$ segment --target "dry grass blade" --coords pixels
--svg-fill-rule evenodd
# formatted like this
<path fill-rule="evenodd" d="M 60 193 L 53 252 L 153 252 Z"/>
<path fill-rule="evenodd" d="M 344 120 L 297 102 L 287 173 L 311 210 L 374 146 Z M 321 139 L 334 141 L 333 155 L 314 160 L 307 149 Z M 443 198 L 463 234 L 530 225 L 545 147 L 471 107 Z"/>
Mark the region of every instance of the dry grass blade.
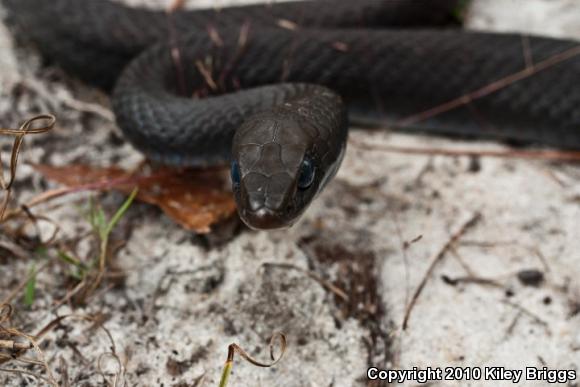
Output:
<path fill-rule="evenodd" d="M 44 101 L 46 101 L 51 108 L 55 110 L 60 110 L 63 106 L 79 112 L 95 115 L 107 121 L 111 122 L 115 122 L 115 117 L 112 111 L 108 108 L 97 103 L 85 102 L 75 98 L 67 92 L 63 93 L 54 93 L 54 91 L 48 89 L 47 85 L 37 79 L 29 78 L 21 79 L 21 86 L 28 89 L 37 95 Z"/>
<path fill-rule="evenodd" d="M 0 155 L 0 189 L 6 192 L 0 206 L 0 224 L 4 219 L 5 213 L 11 193 L 11 188 L 15 180 L 19 154 L 25 136 L 29 134 L 37 134 L 46 132 L 52 129 L 57 121 L 54 115 L 39 115 L 24 122 L 19 129 L 0 128 L 0 135 L 9 135 L 15 137 L 11 153 L 9 169 L 9 178 L 5 177 L 1 152 Z M 38 127 L 34 125 L 40 121 L 47 121 L 43 123 L 45 124 Z"/>
<path fill-rule="evenodd" d="M 15 328 L 4 326 L 4 323 L 8 322 L 13 312 L 13 308 L 7 304 L 0 306 L 0 336 L 5 337 L 0 344 L 0 348 L 9 349 L 11 353 L 10 358 L 0 357 L 0 364 L 6 363 L 21 357 L 28 349 L 34 349 L 39 360 L 35 361 L 35 363 L 42 365 L 47 374 L 46 378 L 27 371 L 26 373 L 46 381 L 53 386 L 58 386 L 58 385 L 39 345 L 40 336 L 33 336 L 26 334 Z M 26 342 L 16 341 L 18 339 L 24 339 Z M 8 368 L 5 372 L 10 372 Z"/>
<path fill-rule="evenodd" d="M 44 133 L 52 129 L 56 122 L 56 116 L 49 114 L 44 115 L 40 115 L 27 120 L 21 125 L 19 129 L 0 128 L 0 134 L 6 135 L 10 135 L 18 137 L 29 134 L 37 134 Z M 46 120 L 47 122 L 44 126 L 36 127 L 32 127 L 36 122 L 42 120 Z"/>
<path fill-rule="evenodd" d="M 504 151 L 484 150 L 450 149 L 417 147 L 391 146 L 387 145 L 383 146 L 374 144 L 369 144 L 351 139 L 349 143 L 358 148 L 373 151 L 382 151 L 396 153 L 418 155 L 439 156 L 460 157 L 458 156 L 477 157 L 509 158 L 535 160 L 575 162 L 580 161 L 580 151 L 544 150 L 508 150 Z"/>
<path fill-rule="evenodd" d="M 251 364 L 258 367 L 267 368 L 274 366 L 282 359 L 286 351 L 287 345 L 286 337 L 282 332 L 277 332 L 272 337 L 269 344 L 270 351 L 271 363 L 265 363 L 257 361 L 252 357 L 237 344 L 231 344 L 228 348 L 228 356 L 222 375 L 220 382 L 219 387 L 226 387 L 233 367 L 234 357 L 236 353 Z M 280 355 L 276 358 L 274 354 L 274 345 L 278 340 L 280 344 Z"/>
<path fill-rule="evenodd" d="M 118 356 L 114 353 L 104 353 L 99 356 L 98 363 L 98 368 L 97 366 L 99 372 L 106 381 L 107 379 L 107 384 L 112 387 L 118 387 L 119 383 L 123 376 L 123 372 L 124 368 L 122 363 Z M 110 359 L 114 360 L 117 369 L 114 373 L 114 377 L 112 382 L 109 382 L 107 374 L 104 370 L 104 363 L 106 359 Z"/>
<path fill-rule="evenodd" d="M 94 279 L 92 278 L 85 294 L 87 296 L 93 294 L 100 285 L 105 274 L 107 261 L 109 257 L 109 238 L 112 231 L 120 219 L 121 219 L 132 203 L 139 189 L 133 189 L 129 197 L 116 213 L 111 220 L 104 224 L 99 225 L 95 224 L 96 229 L 95 230 L 99 235 L 100 242 L 98 264 L 98 270 Z"/>
<path fill-rule="evenodd" d="M 421 282 L 414 293 L 410 303 L 407 307 L 401 329 L 406 330 L 408 326 L 408 322 L 412 311 L 427 282 L 434 270 L 437 264 L 442 260 L 445 255 L 465 233 L 470 228 L 474 226 L 481 218 L 481 213 L 475 213 L 455 232 L 433 258 L 430 265 Z"/>
<path fill-rule="evenodd" d="M 36 374 L 30 371 L 22 369 L 18 369 L 6 368 L 0 367 L 0 372 L 12 373 L 17 374 L 21 374 L 28 375 L 43 381 L 55 387 L 59 387 L 57 382 Z"/>
<path fill-rule="evenodd" d="M 536 323 L 540 325 L 545 329 L 547 334 L 551 336 L 552 334 L 550 327 L 550 325 L 544 320 L 538 316 L 522 306 L 512 302 L 508 300 L 501 301 L 505 304 L 510 306 L 514 308 L 520 312 L 529 317 Z"/>
<path fill-rule="evenodd" d="M 263 266 L 270 267 L 274 267 L 293 270 L 299 271 L 320 284 L 323 287 L 334 294 L 345 302 L 349 302 L 349 297 L 345 291 L 334 285 L 330 282 L 324 279 L 312 271 L 306 270 L 297 266 L 291 264 L 277 263 L 267 263 L 269 262 L 263 264 Z"/>
<path fill-rule="evenodd" d="M 115 383 L 109 384 L 114 386 L 119 385 L 119 379 L 123 377 L 123 372 L 124 368 L 116 353 L 116 346 L 113 337 L 106 327 L 102 325 L 102 320 L 97 317 L 85 315 L 73 315 L 75 314 L 61 316 L 51 321 L 42 328 L 34 335 L 23 334 L 20 330 L 2 325 L 9 320 L 14 309 L 9 305 L 2 305 L 0 308 L 0 335 L 10 338 L 0 341 L 0 349 L 4 348 L 10 351 L 9 356 L 0 356 L 0 364 L 17 361 L 31 365 L 43 366 L 47 376 L 38 375 L 28 370 L 23 373 L 20 369 L 10 368 L 0 368 L 0 372 L 10 372 L 30 375 L 46 382 L 53 386 L 59 386 L 54 377 L 42 350 L 40 349 L 39 345 L 46 335 L 66 320 L 76 320 L 87 321 L 93 323 L 93 327 L 100 329 L 105 333 L 110 342 L 109 351 L 98 358 L 97 365 L 97 369 L 101 370 L 102 361 L 105 356 L 109 356 L 117 360 L 120 366 L 119 371 L 115 377 Z M 24 358 L 23 356 L 27 351 L 33 349 L 36 353 L 37 359 Z M 15 341 L 19 338 L 26 341 Z"/>
<path fill-rule="evenodd" d="M 558 64 L 580 55 L 580 46 L 576 46 L 572 48 L 550 57 L 532 66 L 527 66 L 522 70 L 507 76 L 470 93 L 464 95 L 428 110 L 406 117 L 397 122 L 396 125 L 400 127 L 409 126 L 416 123 L 468 104 L 471 102 L 489 95 L 517 82 L 530 77 L 540 72 L 548 69 Z"/>
<path fill-rule="evenodd" d="M 5 323 L 6 322 L 10 319 L 13 313 L 13 307 L 9 304 L 2 304 L 4 303 L 0 304 L 0 325 Z"/>
<path fill-rule="evenodd" d="M 45 365 L 42 362 L 35 359 L 30 358 L 26 357 L 20 357 L 16 359 L 13 358 L 13 356 L 9 355 L 0 354 L 0 363 L 7 362 L 12 360 L 16 360 L 22 363 L 37 366 L 41 366 Z"/>
<path fill-rule="evenodd" d="M 216 83 L 213 79 L 211 70 L 207 68 L 207 67 L 202 61 L 198 60 L 195 63 L 197 69 L 204 79 L 207 86 L 213 91 L 217 91 L 218 87 Z"/>
<path fill-rule="evenodd" d="M 18 285 L 13 288 L 6 297 L 5 297 L 0 301 L 0 305 L 9 305 L 21 292 L 26 286 L 32 277 L 34 277 L 44 270 L 49 266 L 50 262 L 46 262 L 40 267 L 31 272 L 18 283 Z M 4 323 L 0 314 L 0 324 Z"/>

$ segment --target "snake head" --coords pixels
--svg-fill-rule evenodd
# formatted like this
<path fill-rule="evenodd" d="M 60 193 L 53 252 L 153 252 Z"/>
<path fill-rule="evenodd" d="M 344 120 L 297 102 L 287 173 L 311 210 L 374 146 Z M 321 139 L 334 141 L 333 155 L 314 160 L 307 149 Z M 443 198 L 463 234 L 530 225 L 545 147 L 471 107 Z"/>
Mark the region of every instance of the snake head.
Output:
<path fill-rule="evenodd" d="M 313 154 L 312 138 L 304 132 L 298 121 L 286 115 L 281 117 L 261 116 L 250 118 L 237 130 L 233 143 L 231 174 L 232 185 L 240 217 L 251 229 L 273 229 L 290 227 L 297 220 L 317 194 L 323 174 Z"/>

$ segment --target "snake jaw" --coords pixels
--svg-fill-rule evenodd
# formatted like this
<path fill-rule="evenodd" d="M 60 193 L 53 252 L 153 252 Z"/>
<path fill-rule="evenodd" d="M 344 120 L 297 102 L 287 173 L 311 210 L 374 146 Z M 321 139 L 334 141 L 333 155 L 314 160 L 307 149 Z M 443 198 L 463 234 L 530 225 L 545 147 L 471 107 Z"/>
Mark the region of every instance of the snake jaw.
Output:
<path fill-rule="evenodd" d="M 244 210 L 240 213 L 240 217 L 246 225 L 252 229 L 257 230 L 266 230 L 283 229 L 291 227 L 293 223 L 289 223 L 283 219 L 280 215 L 266 208 L 262 208 L 254 212 L 246 210 Z"/>
<path fill-rule="evenodd" d="M 289 175 L 282 173 L 269 176 L 254 172 L 250 172 L 243 176 L 240 184 L 235 188 L 234 192 L 239 214 L 242 220 L 252 229 L 277 229 L 290 227 L 294 222 L 296 218 L 299 214 L 295 214 L 296 209 L 294 203 L 297 191 L 296 185 L 293 179 Z"/>

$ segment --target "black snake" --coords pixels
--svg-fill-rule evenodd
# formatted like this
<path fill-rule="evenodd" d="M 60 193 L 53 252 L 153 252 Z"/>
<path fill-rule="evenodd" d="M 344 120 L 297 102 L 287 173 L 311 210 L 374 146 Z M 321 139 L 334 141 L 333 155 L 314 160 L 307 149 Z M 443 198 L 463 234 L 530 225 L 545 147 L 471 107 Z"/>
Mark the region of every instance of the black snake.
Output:
<path fill-rule="evenodd" d="M 349 121 L 376 124 L 392 123 L 410 115 L 469 95 L 471 99 L 405 129 L 434 133 L 487 137 L 568 148 L 580 148 L 580 57 L 566 54 L 577 47 L 576 42 L 512 34 L 472 33 L 453 26 L 461 0 L 347 0 L 303 2 L 172 13 L 131 8 L 105 0 L 1 0 L 8 10 L 8 21 L 20 25 L 20 31 L 35 41 L 44 55 L 85 80 L 112 92 L 112 102 L 117 120 L 127 139 L 152 160 L 175 165 L 205 165 L 230 162 L 233 187 L 241 218 L 253 228 L 276 228 L 291 225 L 337 172 L 345 149 Z M 485 87 L 514 76 L 516 81 L 491 91 Z M 562 55 L 564 59 L 542 67 L 543 62 Z M 538 65 L 531 76 L 525 72 L 534 64 Z"/>

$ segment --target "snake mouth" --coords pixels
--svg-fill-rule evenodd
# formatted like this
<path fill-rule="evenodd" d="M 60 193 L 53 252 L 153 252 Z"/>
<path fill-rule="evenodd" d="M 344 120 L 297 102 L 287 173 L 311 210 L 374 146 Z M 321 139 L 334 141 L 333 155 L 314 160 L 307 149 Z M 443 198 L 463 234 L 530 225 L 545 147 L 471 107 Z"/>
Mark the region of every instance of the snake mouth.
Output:
<path fill-rule="evenodd" d="M 291 226 L 294 222 L 293 206 L 292 204 L 296 189 L 296 183 L 286 174 L 279 174 L 272 176 L 268 176 L 264 174 L 251 172 L 242 177 L 240 182 L 235 191 L 236 202 L 239 215 L 245 224 L 252 229 L 259 230 L 269 230 L 287 228 Z"/>
<path fill-rule="evenodd" d="M 279 212 L 264 207 L 254 211 L 252 211 L 245 209 L 240 212 L 240 217 L 245 224 L 252 229 L 257 230 L 269 230 L 289 228 L 292 224 L 288 222 L 286 218 Z"/>

